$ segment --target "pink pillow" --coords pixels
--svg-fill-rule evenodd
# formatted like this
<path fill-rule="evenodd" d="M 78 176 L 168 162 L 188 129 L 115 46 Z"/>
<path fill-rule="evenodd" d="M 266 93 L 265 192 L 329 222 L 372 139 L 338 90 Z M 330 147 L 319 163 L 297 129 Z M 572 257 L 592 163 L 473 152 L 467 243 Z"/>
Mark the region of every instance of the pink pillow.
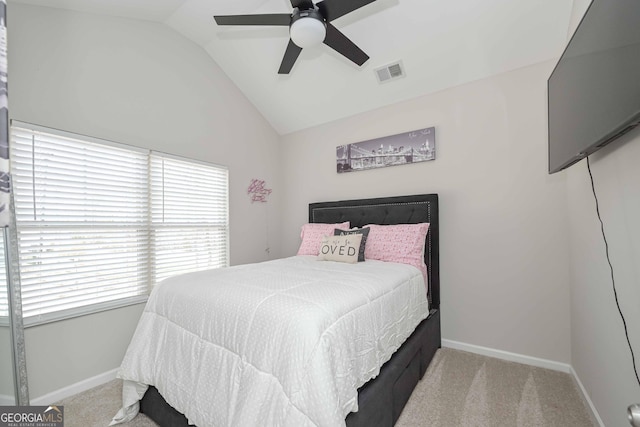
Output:
<path fill-rule="evenodd" d="M 370 229 L 365 248 L 365 259 L 371 259 L 408 264 L 416 267 L 422 272 L 426 283 L 427 277 L 427 268 L 424 262 L 424 253 L 426 241 L 426 237 L 429 227 L 429 223 L 421 223 L 417 224 L 377 225 L 375 224 L 367 225 Z"/>
<path fill-rule="evenodd" d="M 313 223 L 303 224 L 301 232 L 301 236 L 302 242 L 299 248 L 297 255 L 313 255 L 318 256 L 321 244 L 321 243 L 325 235 L 333 236 L 335 229 L 348 230 L 350 227 L 350 221 L 334 224 Z"/>

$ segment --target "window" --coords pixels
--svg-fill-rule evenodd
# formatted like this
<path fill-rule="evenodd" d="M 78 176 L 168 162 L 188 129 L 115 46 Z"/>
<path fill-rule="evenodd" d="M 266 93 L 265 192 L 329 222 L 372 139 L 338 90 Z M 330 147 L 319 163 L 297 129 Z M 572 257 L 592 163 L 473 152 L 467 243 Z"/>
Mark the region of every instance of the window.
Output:
<path fill-rule="evenodd" d="M 183 272 L 222 267 L 227 266 L 228 231 L 227 222 L 227 170 L 221 168 L 174 158 L 164 155 L 152 154 L 150 163 L 151 213 L 152 256 L 153 274 L 152 281 L 156 283 L 170 276 Z"/>
<path fill-rule="evenodd" d="M 152 286 L 168 276 L 203 269 L 228 266 L 228 173 L 226 168 L 96 139 L 21 123 L 13 121 L 12 126 L 11 162 L 19 249 L 23 312 L 26 325 L 88 313 L 107 308 L 144 301 Z"/>

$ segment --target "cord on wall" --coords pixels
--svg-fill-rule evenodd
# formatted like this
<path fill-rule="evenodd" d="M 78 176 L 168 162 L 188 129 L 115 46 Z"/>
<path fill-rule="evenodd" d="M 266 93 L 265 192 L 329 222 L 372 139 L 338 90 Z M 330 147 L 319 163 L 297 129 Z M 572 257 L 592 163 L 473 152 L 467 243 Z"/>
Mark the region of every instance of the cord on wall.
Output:
<path fill-rule="evenodd" d="M 606 255 L 610 270 L 612 284 L 615 302 L 623 324 L 626 338 L 631 355 L 635 376 L 639 386 L 640 386 L 640 379 L 637 368 L 633 348 L 630 339 L 628 331 L 627 323 L 620 306 L 615 281 L 613 267 L 610 258 L 608 242 L 606 236 L 602 219 L 600 213 L 598 200 L 595 188 L 594 180 L 590 165 L 589 156 L 586 159 L 589 174 L 596 207 L 596 212 L 601 226 L 601 230 L 605 246 Z"/>

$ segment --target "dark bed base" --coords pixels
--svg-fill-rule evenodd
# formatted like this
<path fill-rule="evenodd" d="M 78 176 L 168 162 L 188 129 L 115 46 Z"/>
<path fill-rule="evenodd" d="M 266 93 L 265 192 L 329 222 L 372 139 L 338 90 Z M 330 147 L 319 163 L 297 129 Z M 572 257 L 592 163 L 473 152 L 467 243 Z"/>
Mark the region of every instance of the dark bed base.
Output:
<path fill-rule="evenodd" d="M 414 332 L 388 362 L 384 364 L 375 380 L 367 383 L 359 389 L 358 394 L 359 411 L 349 414 L 346 418 L 346 426 L 351 427 L 390 427 L 395 424 L 417 383 L 423 376 L 437 350 L 441 346 L 440 323 L 440 311 L 435 309 L 430 312 L 429 317 L 420 323 Z M 140 411 L 145 414 L 162 427 L 189 427 L 186 417 L 169 405 L 155 387 L 150 386 L 140 403 Z"/>
<path fill-rule="evenodd" d="M 432 310 L 428 318 L 423 321 L 403 345 L 388 362 L 384 364 L 375 380 L 367 383 L 358 390 L 358 397 L 359 411 L 350 413 L 346 418 L 347 427 L 390 427 L 395 424 L 416 385 L 423 376 L 436 352 L 441 346 L 440 323 L 440 310 Z"/>
<path fill-rule="evenodd" d="M 359 411 L 346 416 L 347 427 L 392 427 L 399 417 L 413 390 L 424 374 L 436 351 L 441 345 L 440 319 L 439 246 L 438 194 L 423 195 L 315 203 L 309 205 L 309 222 L 330 223 L 337 223 L 350 220 L 352 226 L 361 227 L 367 224 L 394 224 L 428 222 L 430 226 L 425 247 L 425 262 L 428 268 L 429 299 L 431 310 L 428 318 L 423 321 L 386 364 L 382 367 L 379 375 L 367 383 L 358 390 Z M 151 386 L 142 399 L 140 410 L 162 427 L 185 427 L 189 425 L 185 416 L 170 406 L 164 399 L 155 387 Z"/>

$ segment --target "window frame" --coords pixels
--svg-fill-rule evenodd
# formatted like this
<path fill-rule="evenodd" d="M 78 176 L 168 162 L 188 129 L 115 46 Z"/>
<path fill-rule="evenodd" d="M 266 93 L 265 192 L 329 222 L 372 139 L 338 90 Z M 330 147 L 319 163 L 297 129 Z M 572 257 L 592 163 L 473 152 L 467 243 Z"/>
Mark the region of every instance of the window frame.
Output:
<path fill-rule="evenodd" d="M 152 162 L 154 158 L 173 160 L 184 163 L 203 166 L 223 175 L 223 179 L 214 183 L 223 185 L 212 189 L 216 191 L 222 190 L 222 201 L 215 206 L 221 209 L 223 221 L 215 226 L 223 228 L 224 254 L 215 254 L 214 258 L 219 266 L 228 268 L 230 260 L 229 172 L 228 167 L 213 163 L 149 149 L 55 129 L 18 121 L 12 120 L 10 125 L 12 141 L 14 137 L 14 127 L 36 133 L 44 133 L 53 137 L 68 138 L 90 144 L 97 144 L 146 155 L 146 202 L 144 203 L 146 220 L 143 231 L 146 235 L 145 243 L 135 251 L 136 257 L 140 256 L 146 260 L 146 282 L 144 294 L 126 297 L 90 304 L 83 304 L 75 307 L 26 316 L 24 318 L 24 327 L 29 327 L 72 318 L 142 303 L 146 302 L 150 293 L 155 285 L 155 272 L 156 268 L 154 252 L 155 246 L 153 232 L 159 225 L 152 220 L 153 212 L 151 197 L 154 191 L 152 179 Z M 10 213 L 16 217 L 16 229 L 19 257 L 17 278 L 20 274 L 19 269 L 23 264 L 20 242 L 20 233 L 26 230 L 37 230 L 55 227 L 55 223 L 48 226 L 45 221 L 40 225 L 23 220 L 18 221 L 15 210 Z M 73 226 L 77 229 L 95 226 L 90 222 L 81 222 Z M 195 221 L 188 226 L 196 227 L 201 226 L 206 227 L 211 226 L 203 220 L 199 223 Z M 12 179 L 14 175 L 14 165 L 11 147 L 10 148 Z M 119 227 L 113 224 L 113 229 L 124 230 L 131 226 Z M 132 286 L 140 291 L 140 284 Z M 20 289 L 25 292 L 24 284 Z M 34 208 L 37 200 L 34 196 Z M 163 186 L 162 191 L 167 191 Z"/>

